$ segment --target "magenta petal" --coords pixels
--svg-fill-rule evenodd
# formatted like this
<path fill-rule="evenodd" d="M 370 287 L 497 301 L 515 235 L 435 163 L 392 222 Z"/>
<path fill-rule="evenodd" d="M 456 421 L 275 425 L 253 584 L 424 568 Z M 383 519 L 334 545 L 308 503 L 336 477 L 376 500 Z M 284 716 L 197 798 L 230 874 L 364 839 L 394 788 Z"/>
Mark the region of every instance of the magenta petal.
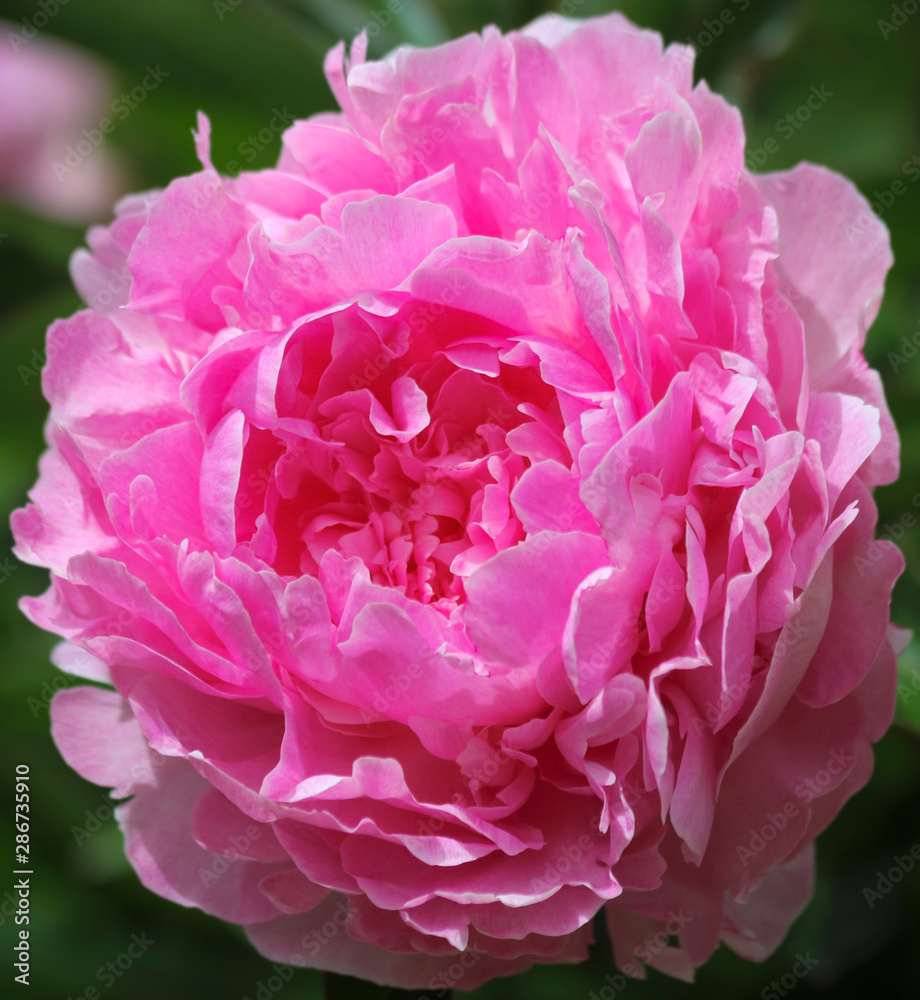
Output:
<path fill-rule="evenodd" d="M 561 629 L 568 617 L 569 603 L 579 583 L 605 561 L 603 547 L 598 538 L 579 532 L 565 534 L 542 532 L 514 549 L 500 555 L 472 575 L 466 582 L 468 602 L 464 616 L 469 633 L 480 653 L 512 666 L 535 664 L 559 641 Z"/>
<path fill-rule="evenodd" d="M 119 807 L 116 814 L 125 836 L 127 854 L 143 883 L 165 897 L 186 906 L 196 906 L 223 919 L 244 923 L 268 920 L 278 915 L 279 910 L 259 889 L 260 880 L 278 870 L 279 866 L 214 855 L 200 848 L 188 834 L 188 816 L 198 799 L 210 786 L 185 763 L 169 761 L 158 770 L 156 787 L 139 792 L 133 799 Z M 185 829 L 184 837 L 174 835 L 177 829 Z"/>
<path fill-rule="evenodd" d="M 69 765 L 89 781 L 112 788 L 115 798 L 123 798 L 153 783 L 153 760 L 145 737 L 125 700 L 115 692 L 82 686 L 56 692 L 50 707 L 53 737 L 62 755 Z"/>
<path fill-rule="evenodd" d="M 824 168 L 805 163 L 786 173 L 762 175 L 754 181 L 778 214 L 780 230 L 780 256 L 777 268 L 787 291 L 805 325 L 807 353 L 812 384 L 820 386 L 835 364 L 855 346 L 860 348 L 880 305 L 885 276 L 893 261 L 887 229 L 870 208 L 868 203 L 850 182 Z"/>

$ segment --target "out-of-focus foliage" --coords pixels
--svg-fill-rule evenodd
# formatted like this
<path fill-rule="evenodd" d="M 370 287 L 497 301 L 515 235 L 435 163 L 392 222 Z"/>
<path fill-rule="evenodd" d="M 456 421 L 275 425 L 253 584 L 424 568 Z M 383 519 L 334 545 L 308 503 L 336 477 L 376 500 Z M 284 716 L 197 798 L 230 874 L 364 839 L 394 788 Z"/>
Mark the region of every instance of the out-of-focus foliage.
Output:
<path fill-rule="evenodd" d="M 65 767 L 50 739 L 47 704 L 53 689 L 69 682 L 48 661 L 53 639 L 28 624 L 15 607 L 18 596 L 44 590 L 47 574 L 5 559 L 11 543 L 6 521 L 34 480 L 45 412 L 39 375 L 47 323 L 80 307 L 67 275 L 68 255 L 83 242 L 83 232 L 0 204 L 0 532 L 0 627 L 3 645 L 0 727 L 3 754 L 0 858 L 12 859 L 12 776 L 15 763 L 30 763 L 33 776 L 32 1000 L 92 999 L 319 998 L 323 988 L 319 972 L 297 972 L 287 983 L 247 944 L 239 930 L 193 910 L 184 910 L 144 890 L 126 862 L 108 798 Z M 867 356 L 881 374 L 902 439 L 902 479 L 878 493 L 881 535 L 901 544 L 908 567 L 895 592 L 893 617 L 900 625 L 920 630 L 920 194 L 911 163 L 920 161 L 920 13 L 862 0 L 623 0 L 618 9 L 673 41 L 693 40 L 699 49 L 698 74 L 743 109 L 752 167 L 781 170 L 803 159 L 826 164 L 855 180 L 891 228 L 896 261 L 880 316 L 869 335 Z M 139 84 L 151 65 L 168 76 L 105 140 L 123 164 L 132 191 L 158 186 L 197 168 L 190 132 L 199 108 L 212 117 L 214 163 L 221 171 L 271 164 L 280 141 L 258 138 L 279 109 L 300 117 L 334 106 L 320 70 L 325 49 L 368 26 L 373 57 L 402 42 L 428 45 L 493 22 L 507 31 L 553 8 L 585 16 L 615 9 L 603 0 L 565 0 L 557 6 L 523 0 L 403 0 L 400 15 L 356 0 L 160 0 L 156 3 L 92 0 L 44 4 L 57 15 L 44 20 L 36 0 L 3 0 L 2 16 L 20 25 L 48 21 L 44 31 L 83 46 L 108 65 L 121 92 Z M 865 892 L 920 840 L 920 645 L 913 644 L 903 658 L 897 724 L 878 746 L 875 777 L 820 840 L 817 896 L 776 955 L 763 965 L 744 962 L 723 948 L 690 986 L 657 975 L 622 987 L 604 942 L 584 966 L 545 968 L 462 995 L 491 1000 L 748 998 L 784 996 L 792 979 L 796 994 L 900 1000 L 920 995 L 920 863 L 870 905 Z M 800 128 L 784 123 L 804 103 L 814 85 L 831 96 Z M 4 903 L 14 877 L 0 878 L 0 940 L 8 957 L 14 928 Z M 136 933 L 155 942 L 125 970 L 118 963 Z M 360 984 L 338 983 L 341 994 L 372 998 L 387 992 Z M 0 992 L 13 997 L 12 965 L 3 961 Z M 805 952 L 818 963 L 801 979 L 791 971 Z"/>

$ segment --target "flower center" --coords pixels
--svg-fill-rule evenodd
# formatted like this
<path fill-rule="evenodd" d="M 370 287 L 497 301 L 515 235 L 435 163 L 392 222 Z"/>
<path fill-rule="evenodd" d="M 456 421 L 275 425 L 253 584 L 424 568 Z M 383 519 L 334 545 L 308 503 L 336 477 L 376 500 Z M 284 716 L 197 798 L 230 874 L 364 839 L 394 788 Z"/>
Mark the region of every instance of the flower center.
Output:
<path fill-rule="evenodd" d="M 324 554 L 331 549 L 362 560 L 373 581 L 448 612 L 464 599 L 463 579 L 498 552 L 523 540 L 527 535 L 511 504 L 511 494 L 531 460 L 510 432 L 535 421 L 518 409 L 523 397 L 529 412 L 541 404 L 552 408 L 553 402 L 536 371 L 512 369 L 505 380 L 456 367 L 442 357 L 425 365 L 406 366 L 371 385 L 327 400 L 311 399 L 307 407 L 311 420 L 298 419 L 295 432 L 251 430 L 243 466 L 268 471 L 241 479 L 241 487 L 250 487 L 241 504 L 250 511 L 248 539 L 257 555 L 285 575 L 316 575 Z"/>

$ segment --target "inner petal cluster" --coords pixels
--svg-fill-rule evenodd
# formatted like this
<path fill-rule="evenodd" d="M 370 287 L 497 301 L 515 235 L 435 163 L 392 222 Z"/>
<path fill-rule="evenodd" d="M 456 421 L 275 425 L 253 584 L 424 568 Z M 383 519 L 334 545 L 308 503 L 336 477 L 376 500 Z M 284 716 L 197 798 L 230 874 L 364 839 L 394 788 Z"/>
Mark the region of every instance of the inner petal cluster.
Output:
<path fill-rule="evenodd" d="M 235 538 L 285 576 L 317 575 L 324 554 L 331 549 L 362 561 L 373 582 L 448 612 L 463 600 L 463 579 L 497 553 L 522 541 L 528 535 L 515 511 L 512 494 L 532 461 L 549 451 L 570 461 L 557 399 L 533 366 L 500 361 L 518 346 L 506 338 L 491 338 L 500 348 L 483 341 L 451 342 L 431 358 L 414 360 L 406 339 L 393 334 L 397 319 L 379 337 L 352 318 L 326 336 L 306 323 L 284 349 L 271 422 L 261 418 L 255 407 L 246 414 L 238 485 L 234 505 Z M 220 367 L 208 356 L 204 364 Z"/>

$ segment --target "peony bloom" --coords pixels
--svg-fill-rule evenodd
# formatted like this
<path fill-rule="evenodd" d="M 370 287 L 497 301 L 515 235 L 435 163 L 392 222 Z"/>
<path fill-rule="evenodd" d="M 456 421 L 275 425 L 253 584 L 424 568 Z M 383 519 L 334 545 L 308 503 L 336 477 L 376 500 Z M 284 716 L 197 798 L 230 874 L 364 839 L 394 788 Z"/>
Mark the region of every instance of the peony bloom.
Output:
<path fill-rule="evenodd" d="M 105 152 L 97 148 L 104 135 L 98 126 L 106 112 L 110 86 L 104 71 L 86 55 L 64 43 L 23 36 L 21 27 L 0 20 L 0 199 L 14 201 L 47 216 L 84 222 L 105 212 L 119 189 L 119 173 Z"/>
<path fill-rule="evenodd" d="M 604 908 L 620 968 L 641 977 L 646 963 L 688 980 L 721 941 L 754 961 L 772 951 L 812 893 L 813 841 L 872 771 L 872 747 L 894 714 L 896 633 L 889 631 L 889 594 L 903 562 L 894 545 L 874 541 L 873 487 L 897 477 L 898 441 L 877 376 L 861 353 L 892 260 L 887 232 L 849 181 L 815 165 L 758 177 L 744 170 L 740 113 L 692 79 L 692 52 L 613 15 L 583 22 L 549 16 L 504 37 L 493 27 L 428 51 L 401 48 L 381 62 L 365 62 L 365 39 L 330 52 L 325 71 L 342 110 L 293 124 L 276 168 L 222 178 L 210 163 L 207 120 L 199 121 L 201 172 L 118 204 L 116 220 L 73 257 L 73 279 L 91 308 L 51 326 L 44 390 L 52 408 L 39 483 L 13 521 L 21 559 L 51 568 L 52 589 L 22 605 L 33 622 L 64 637 L 56 662 L 71 673 L 111 685 L 68 688 L 53 701 L 53 734 L 66 760 L 89 780 L 115 788 L 128 856 L 146 887 L 241 925 L 264 956 L 405 987 L 471 989 L 491 977 L 585 957 L 594 915 Z M 131 288 L 114 292 L 108 276 L 128 270 Z"/>

